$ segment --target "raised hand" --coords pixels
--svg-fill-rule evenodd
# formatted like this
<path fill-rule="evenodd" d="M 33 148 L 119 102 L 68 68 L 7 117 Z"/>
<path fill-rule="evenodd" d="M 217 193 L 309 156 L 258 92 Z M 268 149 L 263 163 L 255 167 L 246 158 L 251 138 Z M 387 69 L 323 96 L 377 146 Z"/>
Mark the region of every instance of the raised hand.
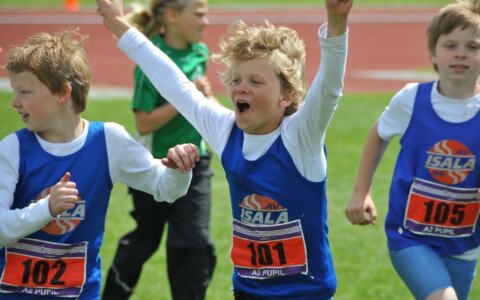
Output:
<path fill-rule="evenodd" d="M 353 0 L 325 0 L 325 5 L 327 10 L 328 18 L 328 37 L 332 37 L 342 35 L 346 30 L 348 22 L 348 16 L 353 5 Z"/>
<path fill-rule="evenodd" d="M 200 152 L 197 146 L 193 144 L 190 143 L 178 145 L 172 148 L 170 148 L 167 154 L 167 158 L 162 158 L 161 161 L 165 166 L 171 168 L 176 169 L 178 168 L 182 173 L 186 173 L 191 170 L 200 159 Z"/>
<path fill-rule="evenodd" d="M 103 22 L 106 27 L 114 33 L 117 38 L 120 38 L 131 26 L 128 22 L 124 15 L 123 6 L 123 0 L 97 0 L 97 14 L 103 17 Z"/>
<path fill-rule="evenodd" d="M 75 183 L 70 181 L 71 175 L 69 172 L 66 172 L 59 182 L 52 187 L 51 188 L 49 198 L 49 206 L 50 214 L 55 217 L 66 211 L 75 207 L 75 202 L 78 201 L 78 191 Z"/>

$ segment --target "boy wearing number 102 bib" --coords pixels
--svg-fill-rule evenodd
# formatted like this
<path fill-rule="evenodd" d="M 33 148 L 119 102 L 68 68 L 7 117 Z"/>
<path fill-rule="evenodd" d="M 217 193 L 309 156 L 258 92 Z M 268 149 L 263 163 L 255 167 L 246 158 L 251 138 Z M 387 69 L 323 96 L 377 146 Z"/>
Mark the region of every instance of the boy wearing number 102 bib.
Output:
<path fill-rule="evenodd" d="M 480 138 L 478 131 L 480 127 L 480 86 L 477 82 L 480 71 L 480 0 L 468 0 L 445 6 L 435 15 L 428 26 L 428 48 L 431 61 L 440 78 L 434 82 L 408 84 L 394 96 L 389 105 L 372 128 L 365 145 L 354 191 L 346 210 L 347 217 L 354 224 L 375 224 L 377 213 L 369 192 L 374 172 L 390 140 L 395 136 L 399 136 L 401 145 L 392 179 L 389 198 L 389 208 L 385 226 L 390 257 L 394 268 L 416 299 L 454 299 L 467 300 L 473 280 L 480 247 L 479 208 L 478 189 L 480 185 L 480 168 L 479 164 Z"/>
<path fill-rule="evenodd" d="M 115 182 L 122 182 L 152 195 L 158 201 L 172 202 L 186 193 L 192 177 L 190 170 L 199 154 L 198 148 L 192 144 L 179 145 L 171 149 L 165 159 L 157 160 L 142 146 L 133 139 L 122 126 L 111 122 L 94 122 L 81 118 L 80 113 L 85 110 L 90 83 L 90 74 L 83 48 L 84 38 L 75 30 L 67 30 L 56 34 L 40 33 L 30 38 L 26 43 L 12 49 L 8 57 L 6 67 L 14 94 L 12 104 L 26 126 L 0 141 L 0 284 L 0 299 L 100 299 L 101 277 L 100 249 L 102 244 L 105 227 L 105 219 L 111 191 Z"/>

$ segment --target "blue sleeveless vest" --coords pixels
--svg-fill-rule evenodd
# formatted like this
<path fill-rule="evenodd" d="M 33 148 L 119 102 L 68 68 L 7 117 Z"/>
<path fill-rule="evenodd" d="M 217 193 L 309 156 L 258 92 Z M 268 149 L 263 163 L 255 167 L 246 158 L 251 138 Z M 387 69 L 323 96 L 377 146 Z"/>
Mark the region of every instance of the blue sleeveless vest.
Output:
<path fill-rule="evenodd" d="M 80 256 L 84 257 L 85 275 L 85 282 L 80 289 L 80 299 L 100 299 L 101 276 L 99 251 L 103 240 L 105 219 L 111 190 L 113 186 L 109 172 L 109 162 L 107 152 L 104 129 L 104 124 L 99 122 L 90 122 L 88 135 L 84 146 L 78 151 L 70 155 L 62 157 L 52 155 L 44 151 L 41 147 L 33 133 L 25 129 L 20 130 L 16 133 L 19 140 L 20 152 L 19 179 L 14 196 L 13 209 L 25 207 L 49 194 L 49 188 L 57 183 L 67 171 L 71 173 L 71 181 L 76 183 L 80 198 L 74 209 L 67 211 L 43 228 L 21 240 L 20 246 L 12 252 L 22 253 L 31 247 L 35 249 L 35 255 L 46 258 L 54 252 L 64 250 L 64 244 L 72 244 L 77 245 L 74 251 L 66 255 L 70 259 Z M 72 293 L 68 288 L 61 292 L 61 284 L 65 282 L 69 266 L 55 265 L 48 266 L 42 259 L 38 261 L 30 261 L 22 263 L 25 270 L 20 271 L 28 281 L 30 275 L 36 283 L 49 284 L 55 280 L 59 285 L 53 284 L 53 289 L 30 289 L 31 293 L 38 295 L 59 295 L 63 293 Z M 0 299 L 45 299 L 41 297 L 18 293 L 0 293 Z M 5 267 L 5 247 L 0 251 L 0 270 L 2 274 Z M 50 248 L 51 253 L 42 254 L 39 249 Z"/>
<path fill-rule="evenodd" d="M 235 124 L 221 158 L 229 185 L 233 217 L 233 243 L 231 255 L 234 262 L 233 288 L 251 295 L 268 299 L 329 299 L 335 293 L 336 279 L 328 240 L 327 207 L 325 181 L 319 183 L 308 181 L 298 171 L 290 155 L 284 145 L 281 136 L 276 140 L 264 155 L 255 161 L 248 161 L 242 156 L 243 132 Z"/>
<path fill-rule="evenodd" d="M 390 191 L 389 211 L 387 215 L 385 227 L 388 239 L 388 248 L 396 250 L 420 244 L 428 245 L 440 255 L 458 255 L 468 250 L 480 246 L 480 234 L 478 226 L 478 206 L 475 199 L 476 190 L 480 185 L 479 163 L 478 159 L 480 151 L 480 136 L 477 131 L 480 126 L 480 114 L 476 114 L 472 119 L 461 123 L 451 123 L 440 118 L 434 110 L 431 101 L 431 90 L 434 82 L 419 84 L 410 123 L 400 141 L 401 147 L 394 171 Z M 469 226 L 463 226 L 469 222 Z"/>

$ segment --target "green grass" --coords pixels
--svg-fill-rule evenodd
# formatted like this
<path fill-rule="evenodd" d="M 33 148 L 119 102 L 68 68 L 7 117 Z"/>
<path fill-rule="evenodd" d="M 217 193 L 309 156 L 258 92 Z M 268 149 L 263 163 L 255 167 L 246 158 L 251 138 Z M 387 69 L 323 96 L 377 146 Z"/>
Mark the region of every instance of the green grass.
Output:
<path fill-rule="evenodd" d="M 239 5 L 246 6 L 254 4 L 255 5 L 313 5 L 318 6 L 320 1 L 316 0 L 209 0 L 209 3 L 212 7 L 222 5 Z M 438 6 L 454 2 L 451 0 L 372 0 L 355 0 L 354 6 L 375 5 L 391 6 L 406 5 L 418 6 L 425 5 L 433 5 Z M 58 0 L 0 0 L 0 7 L 4 7 L 13 8 L 18 7 L 35 9 L 36 8 L 62 8 L 64 1 Z M 91 8 L 96 6 L 95 0 L 79 0 L 78 2 L 82 8 Z M 134 2 L 139 3 L 148 3 L 148 0 L 124 0 L 124 3 L 130 3 Z"/>
<path fill-rule="evenodd" d="M 412 298 L 390 265 L 383 228 L 383 223 L 387 207 L 387 197 L 390 178 L 399 142 L 393 140 L 376 174 L 373 189 L 373 194 L 379 213 L 378 225 L 362 227 L 350 225 L 345 216 L 343 210 L 350 196 L 363 143 L 371 125 L 387 104 L 392 94 L 365 94 L 361 95 L 345 95 L 328 130 L 327 138 L 329 173 L 327 182 L 328 187 L 330 239 L 338 280 L 338 289 L 335 300 L 357 300 L 361 299 L 386 300 L 404 300 Z M 213 179 L 213 201 L 211 227 L 212 237 L 217 251 L 218 263 L 207 296 L 208 300 L 217 300 L 233 299 L 230 291 L 232 266 L 229 255 L 231 226 L 230 203 L 224 173 L 219 163 L 218 157 L 215 156 L 212 165 L 215 175 Z M 133 228 L 134 224 L 129 214 L 132 205 L 124 184 L 116 184 L 113 191 L 107 216 L 106 233 L 101 253 L 103 272 L 108 268 L 116 248 L 117 241 L 122 235 Z M 163 245 L 145 266 L 133 300 L 158 299 L 170 299 L 165 262 L 165 250 Z M 129 101 L 121 100 L 113 101 L 92 101 L 83 116 L 88 119 L 114 121 L 124 125 L 132 133 L 134 124 Z M 0 129 L 0 139 L 22 126 L 18 116 L 10 106 L 10 93 L 1 92 L 0 97 L 0 118 L 2 122 Z M 480 281 L 476 279 L 470 299 L 480 299 Z"/>

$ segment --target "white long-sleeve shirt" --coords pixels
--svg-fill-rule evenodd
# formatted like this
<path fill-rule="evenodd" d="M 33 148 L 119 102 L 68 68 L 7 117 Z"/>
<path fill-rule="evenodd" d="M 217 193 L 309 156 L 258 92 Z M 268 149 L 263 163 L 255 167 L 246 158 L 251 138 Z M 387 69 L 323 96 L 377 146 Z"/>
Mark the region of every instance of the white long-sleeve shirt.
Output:
<path fill-rule="evenodd" d="M 299 110 L 292 115 L 284 118 L 279 128 L 272 132 L 264 135 L 251 135 L 244 132 L 244 143 L 242 151 L 245 158 L 249 160 L 255 160 L 263 155 L 280 134 L 300 173 L 308 180 L 318 182 L 324 180 L 327 172 L 326 158 L 323 150 L 326 130 L 339 101 L 343 87 L 346 62 L 348 33 L 338 37 L 326 38 L 327 24 L 323 24 L 318 31 L 320 41 L 321 53 L 321 65 Z M 215 153 L 221 156 L 235 120 L 234 112 L 211 101 L 204 101 L 205 98 L 164 53 L 153 44 L 135 28 L 131 28 L 119 39 L 118 46 L 123 51 L 140 67 L 157 89 L 196 128 L 210 145 Z"/>
<path fill-rule="evenodd" d="M 177 170 L 166 168 L 158 159 L 154 159 L 150 153 L 144 147 L 137 143 L 123 127 L 115 123 L 105 123 L 105 132 L 108 160 L 109 171 L 112 182 L 122 182 L 136 189 L 152 194 L 157 201 L 164 201 L 171 202 L 186 194 L 191 180 L 191 172 L 185 175 Z M 19 142 L 16 134 L 10 134 L 0 142 L 0 247 L 11 243 L 40 229 L 53 219 L 49 211 L 48 196 L 24 208 L 12 210 L 13 197 L 19 177 Z M 80 150 L 86 141 L 89 126 L 88 121 L 84 120 L 85 129 L 81 136 L 73 141 L 66 143 L 50 143 L 36 136 L 42 148 L 50 154 L 57 156 L 67 156 Z"/>

